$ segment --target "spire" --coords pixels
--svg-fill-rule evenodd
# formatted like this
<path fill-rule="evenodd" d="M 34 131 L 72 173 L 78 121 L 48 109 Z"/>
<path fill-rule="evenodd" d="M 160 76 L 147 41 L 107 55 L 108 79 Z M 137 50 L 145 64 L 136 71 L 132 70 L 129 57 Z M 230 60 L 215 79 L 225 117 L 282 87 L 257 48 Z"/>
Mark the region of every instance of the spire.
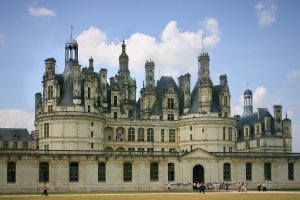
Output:
<path fill-rule="evenodd" d="M 119 57 L 119 72 L 129 72 L 128 67 L 128 63 L 129 59 L 127 54 L 126 53 L 126 47 L 124 39 L 122 42 L 121 48 L 122 46 L 122 52 L 120 56 Z"/>
<path fill-rule="evenodd" d="M 72 35 L 73 25 L 71 25 L 71 37 L 72 39 Z"/>

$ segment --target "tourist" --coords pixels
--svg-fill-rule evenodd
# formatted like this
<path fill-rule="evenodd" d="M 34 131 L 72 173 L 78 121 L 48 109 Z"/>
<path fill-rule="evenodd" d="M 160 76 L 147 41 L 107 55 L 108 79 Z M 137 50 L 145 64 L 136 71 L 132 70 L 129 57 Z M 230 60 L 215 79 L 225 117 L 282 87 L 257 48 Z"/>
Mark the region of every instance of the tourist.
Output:
<path fill-rule="evenodd" d="M 42 196 L 45 196 L 43 195 L 48 196 L 47 188 L 46 183 L 45 181 L 43 188 L 43 191 Z"/>
<path fill-rule="evenodd" d="M 267 188 L 267 185 L 265 181 L 262 183 L 263 192 L 266 192 Z"/>
<path fill-rule="evenodd" d="M 259 193 L 261 190 L 261 185 L 259 181 L 257 184 L 257 189 Z"/>

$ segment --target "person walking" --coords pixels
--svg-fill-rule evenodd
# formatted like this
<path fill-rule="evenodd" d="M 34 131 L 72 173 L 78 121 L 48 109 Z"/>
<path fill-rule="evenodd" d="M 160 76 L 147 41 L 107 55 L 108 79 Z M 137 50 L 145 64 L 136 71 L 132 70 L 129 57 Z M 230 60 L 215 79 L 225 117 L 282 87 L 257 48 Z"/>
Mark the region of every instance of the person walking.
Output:
<path fill-rule="evenodd" d="M 262 183 L 263 192 L 266 192 L 267 190 L 267 185 L 265 181 Z"/>
<path fill-rule="evenodd" d="M 204 195 L 205 193 L 205 186 L 203 182 L 202 183 L 201 181 L 199 190 L 200 194 L 202 191 Z"/>
<path fill-rule="evenodd" d="M 259 181 L 257 184 L 257 189 L 259 193 L 261 190 L 261 185 Z"/>
<path fill-rule="evenodd" d="M 43 187 L 43 191 L 42 196 L 45 196 L 43 195 L 48 196 L 47 185 L 46 187 L 46 182 L 45 182 Z"/>

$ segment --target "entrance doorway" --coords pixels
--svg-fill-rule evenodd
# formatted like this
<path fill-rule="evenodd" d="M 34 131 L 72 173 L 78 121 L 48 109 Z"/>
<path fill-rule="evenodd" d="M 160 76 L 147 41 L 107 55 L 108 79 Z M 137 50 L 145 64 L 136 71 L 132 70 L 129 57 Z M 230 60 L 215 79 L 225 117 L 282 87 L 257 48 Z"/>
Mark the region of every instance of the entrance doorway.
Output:
<path fill-rule="evenodd" d="M 195 167 L 194 165 L 193 172 L 193 183 L 202 182 L 204 183 L 204 169 L 202 165 L 196 165 Z"/>

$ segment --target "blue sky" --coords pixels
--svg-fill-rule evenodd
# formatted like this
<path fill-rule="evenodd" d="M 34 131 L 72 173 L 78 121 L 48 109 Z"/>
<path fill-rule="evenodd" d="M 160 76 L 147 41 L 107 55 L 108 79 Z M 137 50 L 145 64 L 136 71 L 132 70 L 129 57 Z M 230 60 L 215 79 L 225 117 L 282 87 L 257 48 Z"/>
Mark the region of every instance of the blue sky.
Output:
<path fill-rule="evenodd" d="M 254 92 L 254 111 L 259 107 L 266 107 L 273 114 L 273 104 L 282 104 L 284 116 L 286 112 L 292 121 L 293 141 L 293 152 L 300 152 L 300 108 L 299 104 L 300 68 L 299 60 L 300 46 L 300 1 L 294 0 L 250 0 L 246 1 L 230 0 L 226 1 L 216 0 L 188 0 L 184 1 L 168 0 L 111 1 L 49 0 L 31 1 L 1 0 L 0 5 L 0 89 L 1 96 L 0 107 L 0 127 L 27 127 L 31 132 L 33 128 L 34 112 L 34 93 L 42 91 L 41 81 L 44 70 L 44 59 L 54 57 L 57 61 L 57 72 L 62 74 L 64 67 L 64 43 L 70 36 L 70 26 L 74 25 L 73 34 L 79 44 L 79 60 L 83 68 L 87 65 L 89 56 L 93 57 L 96 72 L 103 67 L 107 67 L 109 76 L 116 75 L 118 68 L 118 58 L 121 52 L 121 41 L 125 39 L 130 62 L 129 67 L 132 76 L 136 78 L 138 86 L 137 95 L 144 79 L 144 64 L 147 59 L 153 59 L 156 65 L 156 79 L 163 75 L 170 75 L 176 80 L 181 75 L 189 72 L 192 76 L 192 88 L 197 77 L 197 63 L 196 59 L 202 48 L 202 36 L 205 50 L 209 53 L 211 60 L 210 64 L 211 76 L 214 84 L 219 84 L 218 76 L 227 73 L 231 94 L 232 114 L 242 114 L 243 108 L 241 97 L 247 86 Z"/>

